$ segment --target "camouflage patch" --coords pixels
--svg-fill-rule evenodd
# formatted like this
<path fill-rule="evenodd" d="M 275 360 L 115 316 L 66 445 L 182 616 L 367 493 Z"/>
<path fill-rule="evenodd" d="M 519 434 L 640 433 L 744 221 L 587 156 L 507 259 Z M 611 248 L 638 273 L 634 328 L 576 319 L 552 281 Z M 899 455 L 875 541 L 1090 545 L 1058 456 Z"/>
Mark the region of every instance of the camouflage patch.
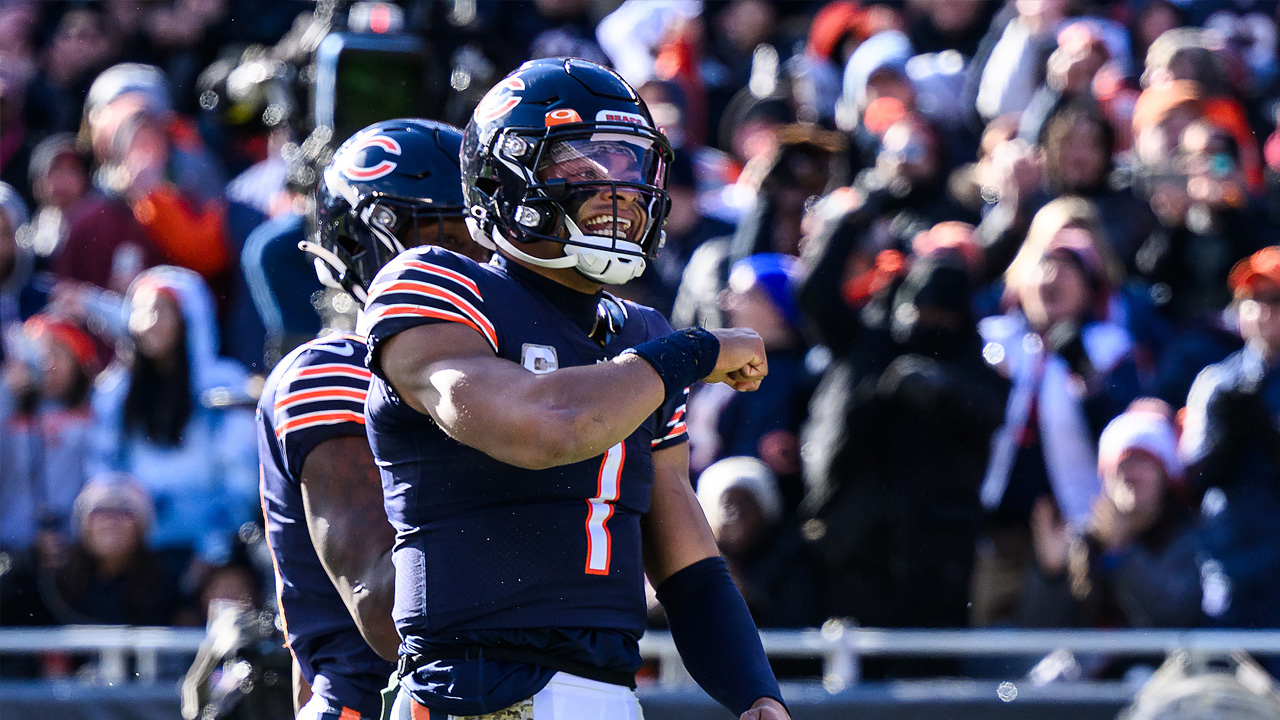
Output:
<path fill-rule="evenodd" d="M 532 698 L 517 703 L 504 709 L 483 715 L 471 716 L 448 716 L 453 720 L 534 720 L 534 704 Z"/>

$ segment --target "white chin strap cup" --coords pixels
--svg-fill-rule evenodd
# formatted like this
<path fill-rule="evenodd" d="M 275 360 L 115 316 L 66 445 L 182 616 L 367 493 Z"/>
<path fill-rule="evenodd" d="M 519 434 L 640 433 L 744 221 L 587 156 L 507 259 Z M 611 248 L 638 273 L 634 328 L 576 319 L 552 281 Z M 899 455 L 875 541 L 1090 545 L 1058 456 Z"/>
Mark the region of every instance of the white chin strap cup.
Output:
<path fill-rule="evenodd" d="M 489 236 L 482 232 L 479 222 L 468 216 L 466 222 L 474 240 L 483 247 L 495 251 L 500 249 L 512 257 L 536 266 L 554 269 L 575 268 L 587 278 L 607 285 L 620 285 L 639 277 L 646 269 L 644 257 L 577 245 L 563 245 L 563 257 L 549 259 L 535 257 L 524 252 L 502 235 L 496 227 Z M 584 238 L 608 244 L 611 239 L 592 236 L 578 236 L 579 241 Z"/>
<path fill-rule="evenodd" d="M 643 257 L 622 254 L 583 246 L 564 245 L 566 257 L 577 257 L 577 270 L 590 279 L 609 285 L 621 285 L 639 277 L 646 269 L 646 262 Z"/>

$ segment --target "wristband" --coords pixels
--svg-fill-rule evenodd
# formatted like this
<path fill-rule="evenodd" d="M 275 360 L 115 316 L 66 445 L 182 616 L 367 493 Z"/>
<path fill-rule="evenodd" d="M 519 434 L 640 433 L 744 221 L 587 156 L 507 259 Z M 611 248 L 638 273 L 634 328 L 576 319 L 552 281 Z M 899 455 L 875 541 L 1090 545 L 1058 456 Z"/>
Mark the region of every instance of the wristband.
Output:
<path fill-rule="evenodd" d="M 671 333 L 624 350 L 620 355 L 633 354 L 643 359 L 651 365 L 660 377 L 664 386 L 665 400 L 669 400 L 714 371 L 719 355 L 720 343 L 717 337 L 706 329 L 695 327 Z"/>
<path fill-rule="evenodd" d="M 737 716 L 749 709 L 759 699 L 765 697 L 776 699 L 785 706 L 779 687 L 762 646 L 759 634 L 743 598 L 733 583 L 724 560 L 718 556 L 700 560 L 673 574 L 657 588 L 656 594 L 666 613 L 671 634 L 683 662 L 692 676 L 705 691 Z"/>

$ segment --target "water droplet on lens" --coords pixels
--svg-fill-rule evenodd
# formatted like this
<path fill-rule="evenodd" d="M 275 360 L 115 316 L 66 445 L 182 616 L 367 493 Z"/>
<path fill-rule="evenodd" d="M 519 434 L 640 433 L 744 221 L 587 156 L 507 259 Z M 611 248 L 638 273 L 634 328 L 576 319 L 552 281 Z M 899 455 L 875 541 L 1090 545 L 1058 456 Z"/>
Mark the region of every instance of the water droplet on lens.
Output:
<path fill-rule="evenodd" d="M 1004 702 L 1011 702 L 1016 699 L 1018 692 L 1017 687 L 1011 682 L 1006 681 L 1001 683 L 997 689 L 997 694 L 1000 700 Z"/>

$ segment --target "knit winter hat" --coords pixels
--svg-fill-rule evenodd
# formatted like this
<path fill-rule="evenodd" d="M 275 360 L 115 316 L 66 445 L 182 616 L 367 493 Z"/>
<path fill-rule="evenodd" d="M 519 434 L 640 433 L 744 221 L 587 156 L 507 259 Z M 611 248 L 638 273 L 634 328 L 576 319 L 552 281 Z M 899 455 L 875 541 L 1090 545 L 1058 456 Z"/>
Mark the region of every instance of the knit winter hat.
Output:
<path fill-rule="evenodd" d="M 110 509 L 128 512 L 138 522 L 142 535 L 146 535 L 154 522 L 155 512 L 152 500 L 147 490 L 130 474 L 121 472 L 112 472 L 96 476 L 87 483 L 76 498 L 73 508 L 76 531 L 78 533 L 84 528 L 86 519 L 94 511 Z"/>
<path fill-rule="evenodd" d="M 775 475 L 761 460 L 752 457 L 740 456 L 719 460 L 706 469 L 698 478 L 696 496 L 709 522 L 714 527 L 721 522 L 721 497 L 732 488 L 741 488 L 750 492 L 756 500 L 764 519 L 770 523 L 776 523 L 782 516 L 782 498 Z"/>
<path fill-rule="evenodd" d="M 799 268 L 799 260 L 793 256 L 777 253 L 760 253 L 736 262 L 732 267 L 729 277 L 729 288 L 737 292 L 743 292 L 758 285 L 766 294 L 785 319 L 794 328 L 800 324 L 800 314 L 796 299 Z"/>
<path fill-rule="evenodd" d="M 1104 476 L 1115 472 L 1121 462 L 1134 452 L 1142 452 L 1160 463 L 1169 479 L 1175 482 L 1181 481 L 1185 473 L 1185 468 L 1177 453 L 1177 434 L 1168 413 L 1161 411 L 1156 405 L 1146 406 L 1138 404 L 1115 418 L 1104 429 L 1099 442 L 1099 475 Z"/>
<path fill-rule="evenodd" d="M 97 353 L 97 348 L 91 335 L 71 321 L 43 314 L 36 314 L 24 322 L 24 333 L 32 339 L 46 338 L 63 346 L 72 353 L 81 369 L 91 378 L 95 376 L 101 368 Z"/>

